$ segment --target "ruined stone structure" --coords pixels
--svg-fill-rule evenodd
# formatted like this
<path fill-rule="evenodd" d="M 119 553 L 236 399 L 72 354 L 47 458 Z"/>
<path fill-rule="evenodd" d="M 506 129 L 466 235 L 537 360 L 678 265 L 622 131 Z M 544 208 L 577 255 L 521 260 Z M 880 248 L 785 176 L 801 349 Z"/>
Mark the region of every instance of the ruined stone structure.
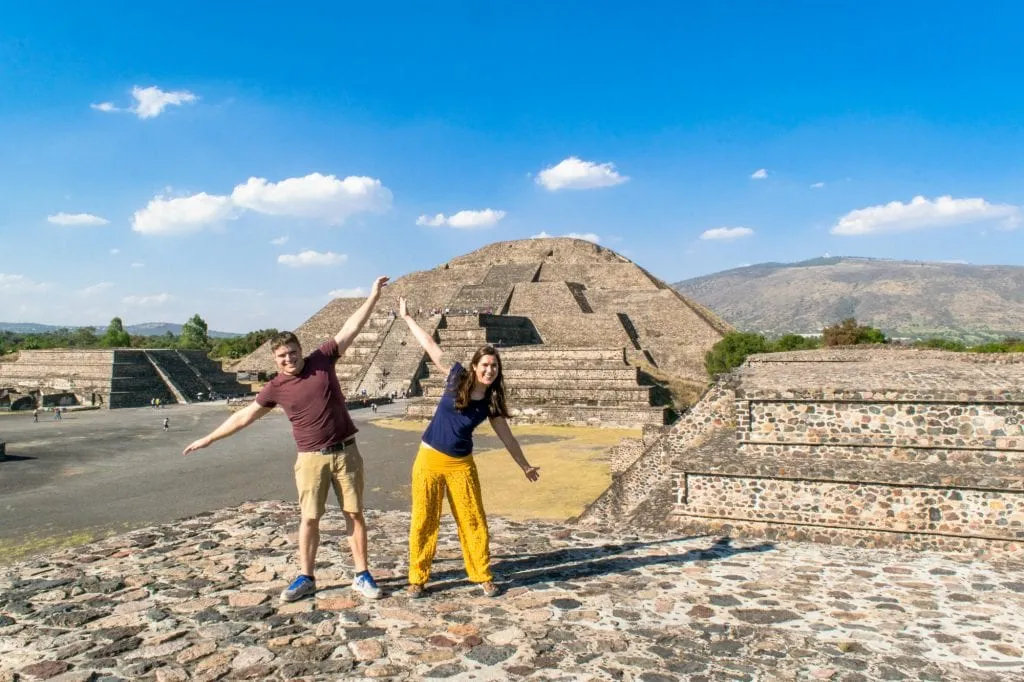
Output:
<path fill-rule="evenodd" d="M 616 478 L 611 488 L 580 517 L 585 523 L 647 525 L 716 531 L 729 530 L 773 538 L 792 538 L 875 546 L 892 544 L 928 548 L 1024 553 L 1024 355 L 984 355 L 878 348 L 848 348 L 752 356 L 745 365 L 719 380 L 696 406 Z"/>
<path fill-rule="evenodd" d="M 114 349 L 110 350 L 21 350 L 17 361 L 0 363 L 0 388 L 7 389 L 10 396 L 30 397 L 33 404 L 44 406 L 67 405 L 91 405 L 109 408 L 146 406 L 155 398 L 163 404 L 194 402 L 200 393 L 208 397 L 212 391 L 220 395 L 235 395 L 245 393 L 248 389 L 235 381 L 232 375 L 226 373 L 202 351 L 163 349 L 146 350 L 134 349 Z"/>
<path fill-rule="evenodd" d="M 387 394 L 394 391 L 423 396 L 409 407 L 410 417 L 428 417 L 432 412 L 445 378 L 431 375 L 424 354 L 402 321 L 394 318 L 400 296 L 406 296 L 419 324 L 436 337 L 449 357 L 465 360 L 481 345 L 489 343 L 500 347 L 514 419 L 533 422 L 631 426 L 666 423 L 665 399 L 657 395 L 638 367 L 653 367 L 666 376 L 686 382 L 704 384 L 703 354 L 730 328 L 707 309 L 677 294 L 673 289 L 621 255 L 587 241 L 563 238 L 498 242 L 434 268 L 404 276 L 388 285 L 366 327 L 337 365 L 342 387 L 348 396 Z M 295 331 L 307 351 L 334 335 L 361 300 L 338 298 Z M 235 365 L 240 371 L 274 371 L 268 344 Z"/>

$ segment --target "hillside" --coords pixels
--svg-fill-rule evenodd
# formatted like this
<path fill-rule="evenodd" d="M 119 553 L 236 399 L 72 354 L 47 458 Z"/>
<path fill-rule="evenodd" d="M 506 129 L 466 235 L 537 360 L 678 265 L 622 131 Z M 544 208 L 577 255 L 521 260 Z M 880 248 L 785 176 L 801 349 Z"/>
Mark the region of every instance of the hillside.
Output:
<path fill-rule="evenodd" d="M 128 325 L 124 328 L 132 335 L 149 336 L 161 336 L 169 332 L 175 335 L 180 335 L 182 324 L 159 322 L 151 322 L 132 325 Z M 8 331 L 23 334 L 28 334 L 52 332 L 62 328 L 77 328 L 73 326 L 67 327 L 35 323 L 20 323 L 0 322 L 0 331 Z M 210 330 L 207 335 L 212 338 L 234 338 L 243 335 L 238 333 Z M 96 326 L 94 328 L 97 334 L 102 334 L 107 326 Z"/>
<path fill-rule="evenodd" d="M 940 336 L 974 342 L 1024 335 L 1024 267 L 887 260 L 837 256 L 794 263 L 764 263 L 677 282 L 673 288 L 705 305 L 739 329 L 771 334 L 820 332 L 823 327 L 849 317 L 899 337 Z"/>

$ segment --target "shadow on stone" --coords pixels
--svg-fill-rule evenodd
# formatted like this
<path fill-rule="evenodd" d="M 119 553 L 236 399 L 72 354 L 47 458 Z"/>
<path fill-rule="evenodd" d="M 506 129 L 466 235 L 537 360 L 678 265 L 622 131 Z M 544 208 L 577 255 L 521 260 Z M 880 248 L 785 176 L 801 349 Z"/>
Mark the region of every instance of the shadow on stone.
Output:
<path fill-rule="evenodd" d="M 635 541 L 584 548 L 569 548 L 526 556 L 511 554 L 496 555 L 492 568 L 497 580 L 508 588 L 623 573 L 648 566 L 662 564 L 671 565 L 703 560 L 723 560 L 743 553 L 772 551 L 776 545 L 765 542 L 746 547 L 733 546 L 731 537 L 718 537 L 709 547 L 702 549 L 691 549 L 678 554 L 633 556 L 628 553 L 656 546 L 708 536 L 687 536 L 646 542 Z M 462 567 L 437 572 L 433 578 L 438 581 L 454 581 L 432 586 L 432 590 L 440 592 L 465 584 Z"/>

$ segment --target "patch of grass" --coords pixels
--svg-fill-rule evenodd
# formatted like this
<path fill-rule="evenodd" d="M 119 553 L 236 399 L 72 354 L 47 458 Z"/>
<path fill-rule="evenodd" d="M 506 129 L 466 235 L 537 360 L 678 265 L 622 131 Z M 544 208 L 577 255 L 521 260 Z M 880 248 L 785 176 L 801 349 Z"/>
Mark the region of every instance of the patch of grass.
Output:
<path fill-rule="evenodd" d="M 28 537 L 18 542 L 0 541 L 0 565 L 12 563 L 31 555 L 41 554 L 68 548 L 80 546 L 96 541 L 104 536 L 88 531 L 81 531 L 62 536 Z"/>
<path fill-rule="evenodd" d="M 618 444 L 622 438 L 639 438 L 642 432 L 637 429 L 613 429 L 525 424 L 512 427 L 516 436 L 547 436 L 558 440 L 526 446 L 524 452 L 531 465 L 540 467 L 540 480 L 535 483 L 529 482 L 504 448 L 477 450 L 474 454 L 481 483 L 487 513 L 517 520 L 549 520 L 562 521 L 578 515 L 610 485 L 611 477 L 607 456 L 610 448 Z M 425 423 L 398 419 L 374 420 L 374 426 L 411 431 L 422 431 Z M 478 428 L 479 435 L 495 435 L 486 422 Z"/>

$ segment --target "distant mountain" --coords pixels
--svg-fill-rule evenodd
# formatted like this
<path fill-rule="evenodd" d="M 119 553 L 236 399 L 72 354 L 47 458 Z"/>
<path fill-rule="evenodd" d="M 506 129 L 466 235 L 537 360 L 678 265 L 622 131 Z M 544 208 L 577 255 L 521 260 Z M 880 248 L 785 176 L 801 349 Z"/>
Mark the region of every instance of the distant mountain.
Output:
<path fill-rule="evenodd" d="M 176 336 L 181 334 L 182 325 L 178 324 L 159 322 L 153 322 L 126 326 L 126 330 L 132 335 L 153 336 L 159 336 L 164 335 L 169 331 Z M 0 331 L 9 331 L 17 333 L 42 333 L 55 331 L 66 327 L 34 323 L 14 323 L 0 322 Z M 243 334 L 210 330 L 207 335 L 212 338 L 234 338 L 243 336 Z M 98 335 L 105 331 L 106 325 L 93 327 Z M 78 328 L 73 326 L 65 328 Z"/>
<path fill-rule="evenodd" d="M 919 338 L 937 336 L 962 340 L 969 343 L 1024 336 L 1024 266 L 986 266 L 955 263 L 903 261 L 836 256 L 793 263 L 763 263 L 682 281 L 672 285 L 681 293 L 705 305 L 739 329 L 775 335 L 789 332 L 815 333 L 840 320 L 854 316 L 860 324 L 881 328 L 889 336 Z"/>

